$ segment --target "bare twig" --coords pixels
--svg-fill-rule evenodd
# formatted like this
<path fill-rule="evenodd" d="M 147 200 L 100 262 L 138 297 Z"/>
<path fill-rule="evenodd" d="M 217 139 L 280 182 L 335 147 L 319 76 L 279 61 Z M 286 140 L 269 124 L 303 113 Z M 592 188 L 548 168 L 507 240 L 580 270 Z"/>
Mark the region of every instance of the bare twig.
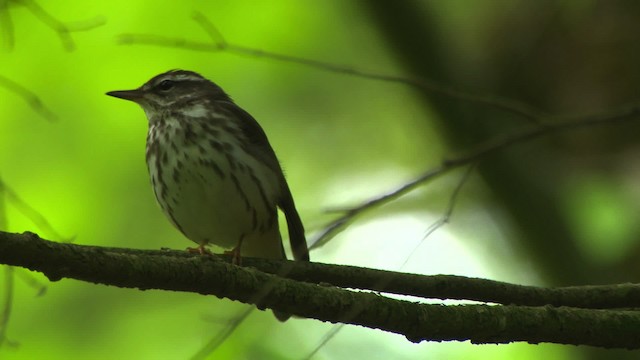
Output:
<path fill-rule="evenodd" d="M 16 209 L 29 219 L 42 231 L 48 234 L 52 237 L 67 242 L 72 242 L 75 237 L 63 237 L 60 233 L 56 231 L 46 218 L 39 212 L 20 198 L 18 194 L 11 188 L 0 178 L 0 190 L 3 190 L 7 200 L 11 202 Z"/>
<path fill-rule="evenodd" d="M 425 233 L 422 239 L 409 253 L 405 260 L 397 270 L 402 270 L 415 253 L 417 249 L 421 246 L 428 237 L 441 227 L 450 222 L 458 198 L 464 185 L 465 185 L 469 178 L 475 168 L 475 164 L 472 164 L 468 166 L 465 172 L 456 185 L 450 197 L 444 214 L 429 227 Z"/>
<path fill-rule="evenodd" d="M 32 273 L 23 269 L 17 269 L 21 271 L 13 272 L 22 282 L 36 291 L 35 296 L 39 297 L 45 295 L 47 291 L 48 286 L 38 279 L 32 275 Z"/>
<path fill-rule="evenodd" d="M 248 317 L 252 313 L 255 308 L 253 307 L 248 307 L 239 314 L 239 315 L 230 320 L 225 328 L 221 331 L 213 338 L 190 359 L 194 360 L 205 359 L 227 340 L 235 331 Z"/>
<path fill-rule="evenodd" d="M 71 242 L 75 239 L 73 237 L 65 238 L 57 231 L 53 227 L 46 218 L 46 217 L 29 205 L 17 195 L 17 193 L 2 180 L 0 176 L 0 230 L 8 229 L 7 223 L 6 210 L 7 201 L 11 202 L 13 206 L 32 222 L 37 228 L 53 237 L 65 242 Z M 15 273 L 23 280 L 23 282 L 37 291 L 36 296 L 41 296 L 45 294 L 47 287 L 30 274 L 23 271 L 19 271 Z"/>
<path fill-rule="evenodd" d="M 57 33 L 61 41 L 64 48 L 68 51 L 72 51 L 75 49 L 75 45 L 70 35 L 70 30 L 66 25 L 55 18 L 50 14 L 43 9 L 39 4 L 34 1 L 30 0 L 18 0 L 29 9 L 31 13 L 47 26 Z"/>
<path fill-rule="evenodd" d="M 324 335 L 316 347 L 304 357 L 301 359 L 306 360 L 310 360 L 330 341 L 340 332 L 345 325 L 343 324 L 336 324 Z"/>
<path fill-rule="evenodd" d="M 539 124 L 530 126 L 489 140 L 480 144 L 468 152 L 444 160 L 442 164 L 426 171 L 423 175 L 383 195 L 371 199 L 359 205 L 346 209 L 344 214 L 326 226 L 313 240 L 311 248 L 316 248 L 325 244 L 341 231 L 359 215 L 397 199 L 418 187 L 452 170 L 465 165 L 478 162 L 495 152 L 503 150 L 511 146 L 539 138 L 545 135 L 587 126 L 608 125 L 637 120 L 640 113 L 640 103 L 619 109 L 590 116 L 550 117 L 545 121 Z"/>
<path fill-rule="evenodd" d="M 2 178 L 0 175 L 0 230 L 4 231 L 8 230 L 8 224 L 6 208 L 6 187 L 2 180 Z"/>
<path fill-rule="evenodd" d="M 69 23 L 62 22 L 43 9 L 36 1 L 30 0 L 4 0 L 4 11 L 6 18 L 10 19 L 8 12 L 8 4 L 11 3 L 23 5 L 40 21 L 55 32 L 60 39 L 65 50 L 72 51 L 76 48 L 70 33 L 75 32 L 87 31 L 106 24 L 106 18 L 99 16 L 81 22 Z M 3 31 L 9 39 L 9 49 L 13 48 L 14 41 L 12 25 L 9 23 L 4 25 Z M 0 2 L 0 12 L 3 9 Z"/>
<path fill-rule="evenodd" d="M 13 268 L 10 266 L 4 266 L 5 273 L 4 290 L 4 294 L 1 305 L 3 310 L 0 314 L 0 347 L 5 343 L 12 344 L 7 338 L 7 330 L 12 308 L 13 298 Z M 7 229 L 6 205 L 5 196 L 5 192 L 1 182 L 0 184 L 0 229 L 3 230 Z"/>
<path fill-rule="evenodd" d="M 441 175 L 454 168 L 450 166 L 442 165 L 428 171 L 416 179 L 407 183 L 392 191 L 384 195 L 371 199 L 360 205 L 350 208 L 344 210 L 344 214 L 329 224 L 321 231 L 315 235 L 315 239 L 311 241 L 310 249 L 318 248 L 324 245 L 330 240 L 344 229 L 356 217 L 367 211 L 392 201 L 411 191 L 417 187 Z"/>
<path fill-rule="evenodd" d="M 4 266 L 4 279 L 5 277 L 4 286 L 4 294 L 2 304 L 2 312 L 0 315 L 0 347 L 5 343 L 10 346 L 15 346 L 19 345 L 16 342 L 12 341 L 7 338 L 7 330 L 13 304 L 14 288 L 14 284 L 13 267 L 9 266 Z"/>
<path fill-rule="evenodd" d="M 437 230 L 449 222 L 453 213 L 459 195 L 464 184 L 466 183 L 475 167 L 472 163 L 467 169 L 464 174 L 458 182 L 449 198 L 448 204 L 444 214 L 431 225 L 430 225 L 422 239 L 410 252 L 398 269 L 398 271 L 402 270 L 404 267 L 413 256 L 418 248 L 422 245 L 427 238 Z M 307 360 L 310 359 L 318 352 L 341 331 L 345 324 L 336 324 L 323 337 L 318 345 L 305 357 L 303 359 Z M 387 288 L 390 280 L 390 278 L 383 279 L 376 285 L 379 288 Z"/>
<path fill-rule="evenodd" d="M 4 40 L 3 43 L 3 47 L 9 50 L 12 50 L 14 46 L 14 34 L 13 23 L 8 9 L 9 5 L 9 0 L 0 0 L 0 32 L 3 36 Z"/>
<path fill-rule="evenodd" d="M 0 76 L 0 85 L 19 96 L 23 98 L 31 108 L 45 119 L 53 122 L 57 120 L 57 116 L 50 110 L 45 106 L 38 96 L 26 88 L 11 80 L 1 75 Z"/>
<path fill-rule="evenodd" d="M 43 295 L 47 287 L 39 283 L 23 269 L 18 269 L 19 271 L 15 272 L 13 266 L 4 266 L 5 273 L 4 290 L 4 294 L 2 304 L 2 312 L 0 315 L 0 347 L 5 343 L 10 346 L 18 346 L 17 342 L 12 341 L 7 338 L 7 331 L 13 305 L 14 293 L 14 280 L 17 273 L 20 276 L 31 286 L 39 289 L 37 296 Z M 4 230 L 8 228 L 8 223 L 6 211 L 8 198 L 15 194 L 2 180 L 0 176 L 0 230 Z"/>
<path fill-rule="evenodd" d="M 249 47 L 240 46 L 227 42 L 211 21 L 209 21 L 201 12 L 195 12 L 192 17 L 205 31 L 209 36 L 212 42 L 202 42 L 179 38 L 145 34 L 122 34 L 117 38 L 120 44 L 139 44 L 178 48 L 195 51 L 214 52 L 224 52 L 256 58 L 263 58 L 306 66 L 330 72 L 354 76 L 367 79 L 408 85 L 427 92 L 438 94 L 465 101 L 491 106 L 517 115 L 531 122 L 535 122 L 544 115 L 541 111 L 523 103 L 509 99 L 491 95 L 483 95 L 464 91 L 440 84 L 432 80 L 394 75 L 387 75 L 321 61 L 271 52 Z"/>

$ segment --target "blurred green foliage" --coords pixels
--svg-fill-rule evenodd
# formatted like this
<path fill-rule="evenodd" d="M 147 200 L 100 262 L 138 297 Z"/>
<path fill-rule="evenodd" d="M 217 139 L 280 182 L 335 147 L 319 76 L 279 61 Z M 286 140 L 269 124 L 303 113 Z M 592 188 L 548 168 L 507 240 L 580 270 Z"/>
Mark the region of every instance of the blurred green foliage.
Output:
<path fill-rule="evenodd" d="M 463 89 L 508 96 L 553 113 L 585 113 L 603 110 L 637 99 L 639 49 L 633 34 L 638 34 L 640 7 L 633 2 L 543 2 L 482 0 L 400 2 L 425 22 L 408 22 L 385 1 L 261 1 L 171 2 L 114 0 L 107 2 L 47 2 L 39 6 L 64 23 L 104 17 L 107 24 L 87 31 L 69 33 L 76 51 L 68 52 L 56 33 L 19 1 L 9 1 L 0 19 L 5 40 L 0 61 L 0 74 L 37 94 L 59 121 L 48 122 L 16 94 L 0 86 L 0 174 L 25 202 L 42 213 L 58 232 L 83 244 L 154 249 L 162 247 L 181 248 L 191 245 L 165 219 L 155 204 L 144 162 L 146 120 L 140 108 L 103 96 L 106 91 L 137 87 L 156 74 L 174 68 L 194 70 L 218 83 L 263 125 L 284 167 L 299 208 L 310 234 L 331 218 L 324 210 L 355 203 L 392 189 L 438 163 L 444 156 L 524 124 L 494 109 L 436 97 L 432 99 L 402 85 L 375 82 L 265 58 L 138 45 L 118 45 L 115 38 L 122 33 L 141 33 L 208 41 L 206 33 L 190 18 L 195 9 L 206 15 L 231 43 L 388 74 L 420 74 Z M 423 273 L 450 273 L 537 284 L 634 281 L 640 273 L 635 255 L 640 255 L 638 217 L 640 205 L 638 128 L 638 124 L 574 131 L 505 151 L 508 161 L 488 157 L 482 165 L 494 164 L 498 169 L 481 168 L 463 190 L 451 223 L 423 241 L 406 269 Z M 8 336 L 20 346 L 0 346 L 0 359 L 182 359 L 191 357 L 244 308 L 242 304 L 192 294 L 127 290 L 66 280 L 50 284 L 46 296 L 37 297 L 33 288 L 17 279 Z M 443 212 L 459 174 L 452 174 L 378 210 L 311 255 L 317 261 L 397 269 L 421 241 L 428 226 Z M 353 358 L 384 359 L 446 358 L 545 359 L 596 358 L 613 353 L 554 345 L 473 346 L 467 343 L 413 344 L 398 336 L 347 326 L 314 357 L 318 359 Z M 311 320 L 293 320 L 281 325 L 269 313 L 256 311 L 211 358 L 222 359 L 299 359 L 311 352 L 331 325 Z M 8 231 L 36 230 L 33 222 L 7 204 Z M 409 52 L 395 37 L 408 31 Z M 420 25 L 422 30 L 404 30 L 403 24 Z M 413 61 L 423 67 L 424 74 L 412 68 Z M 556 243 L 538 247 L 548 238 Z"/>

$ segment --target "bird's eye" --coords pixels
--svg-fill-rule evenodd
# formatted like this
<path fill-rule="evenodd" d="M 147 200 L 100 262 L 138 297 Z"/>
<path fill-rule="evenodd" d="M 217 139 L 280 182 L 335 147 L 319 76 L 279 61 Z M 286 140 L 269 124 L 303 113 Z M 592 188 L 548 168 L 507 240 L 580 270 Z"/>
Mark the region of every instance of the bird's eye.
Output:
<path fill-rule="evenodd" d="M 172 89 L 174 85 L 174 81 L 170 80 L 163 80 L 163 81 L 159 83 L 157 87 L 162 91 L 168 91 Z"/>

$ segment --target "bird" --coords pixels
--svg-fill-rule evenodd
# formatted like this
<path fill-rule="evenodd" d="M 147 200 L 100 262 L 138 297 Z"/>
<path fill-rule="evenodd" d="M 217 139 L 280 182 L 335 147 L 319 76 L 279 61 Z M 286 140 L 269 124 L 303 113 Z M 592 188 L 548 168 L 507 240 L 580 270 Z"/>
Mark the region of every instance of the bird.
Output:
<path fill-rule="evenodd" d="M 286 219 L 291 250 L 295 261 L 310 261 L 304 227 L 280 163 L 263 129 L 253 116 L 236 104 L 221 87 L 196 72 L 184 70 L 171 70 L 153 77 L 137 89 L 110 91 L 107 95 L 137 103 L 143 110 L 148 120 L 148 131 L 146 141 L 146 161 L 153 190 L 160 208 L 173 225 L 186 237 L 199 246 L 190 250 L 208 254 L 207 246 L 212 244 L 229 250 L 239 264 L 242 256 L 274 259 L 287 259 L 278 223 L 278 207 L 283 212 Z M 289 314 L 275 314 L 281 320 L 286 320 Z"/>

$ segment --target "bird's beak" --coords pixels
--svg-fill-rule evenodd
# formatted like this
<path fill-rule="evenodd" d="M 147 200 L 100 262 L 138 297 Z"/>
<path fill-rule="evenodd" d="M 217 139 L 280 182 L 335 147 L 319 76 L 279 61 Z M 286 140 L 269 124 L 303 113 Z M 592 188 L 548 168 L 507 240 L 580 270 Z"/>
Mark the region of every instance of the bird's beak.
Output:
<path fill-rule="evenodd" d="M 144 92 L 138 89 L 134 89 L 136 90 L 131 90 L 111 91 L 106 93 L 106 95 L 112 96 L 114 97 L 132 101 L 137 102 L 143 98 Z"/>

